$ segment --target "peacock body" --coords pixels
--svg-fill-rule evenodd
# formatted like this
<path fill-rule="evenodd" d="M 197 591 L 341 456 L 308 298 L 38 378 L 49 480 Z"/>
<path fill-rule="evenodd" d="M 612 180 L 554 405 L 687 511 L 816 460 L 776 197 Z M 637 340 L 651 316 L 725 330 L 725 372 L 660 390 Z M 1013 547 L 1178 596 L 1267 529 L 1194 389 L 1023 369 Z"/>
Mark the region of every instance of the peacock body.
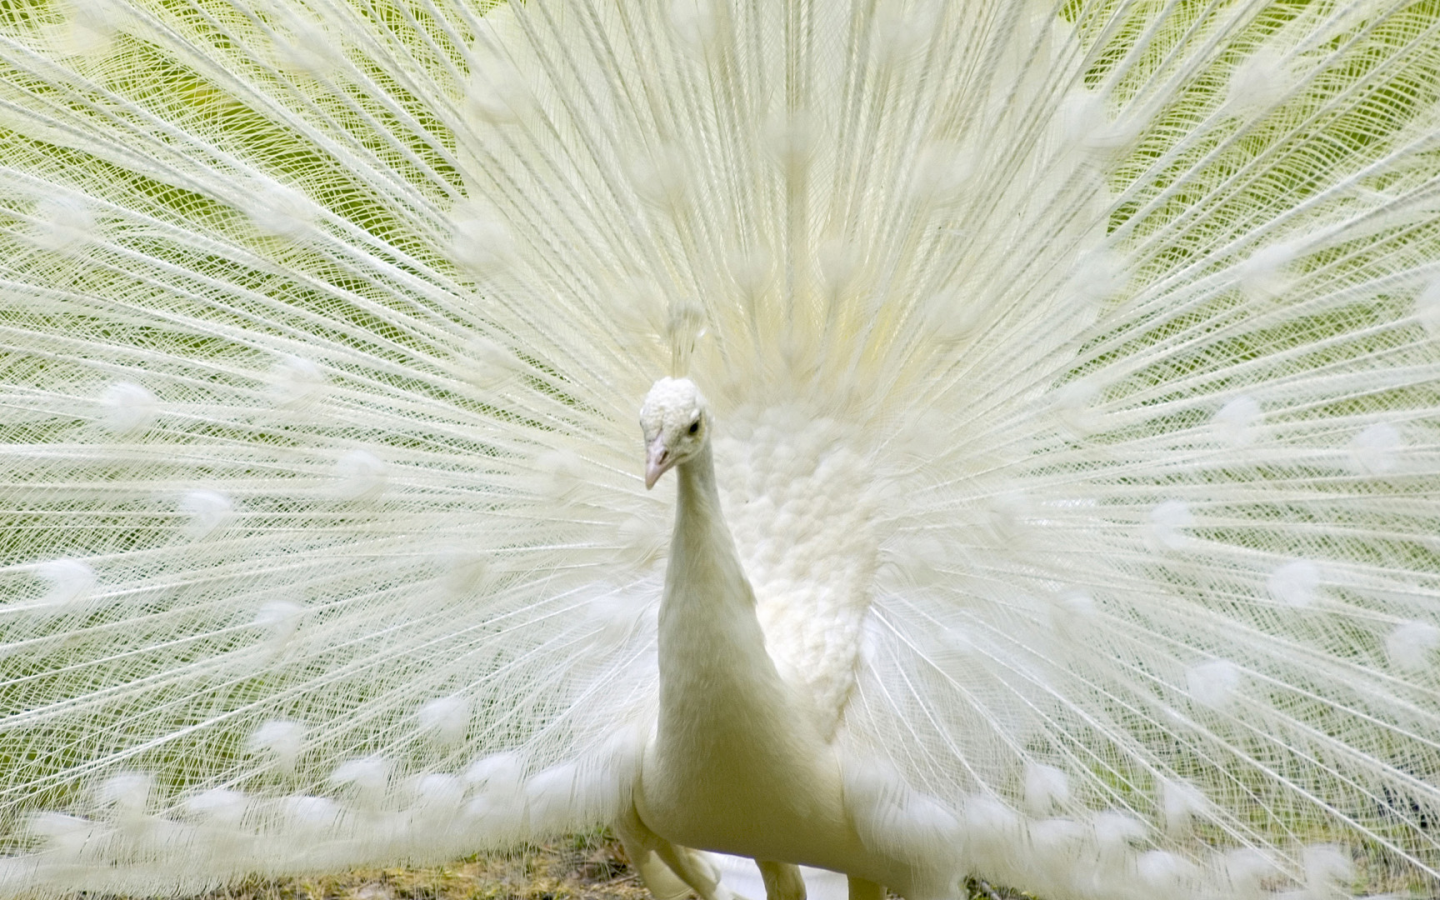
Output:
<path fill-rule="evenodd" d="M 615 826 L 657 896 L 729 896 L 704 849 L 757 857 L 770 900 L 797 900 L 797 862 L 847 872 L 856 900 L 890 887 L 912 900 L 951 895 L 970 872 L 1060 898 L 1431 896 L 1440 882 L 1440 419 L 1440 10 L 1427 3 L 805 2 L 466 3 L 462 0 L 39 0 L 0 6 L 0 534 L 0 894 L 167 893 L 263 874 L 469 853 L 601 823 Z M 703 410 L 704 425 L 670 478 L 648 453 L 666 412 Z"/>

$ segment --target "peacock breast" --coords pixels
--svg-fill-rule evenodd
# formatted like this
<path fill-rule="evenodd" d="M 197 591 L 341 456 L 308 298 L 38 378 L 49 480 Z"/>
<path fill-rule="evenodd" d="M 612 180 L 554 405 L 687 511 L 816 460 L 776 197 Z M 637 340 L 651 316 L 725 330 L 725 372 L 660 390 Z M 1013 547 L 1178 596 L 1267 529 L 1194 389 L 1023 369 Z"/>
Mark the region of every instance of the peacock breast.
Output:
<path fill-rule="evenodd" d="M 865 618 L 870 604 L 884 522 L 880 512 L 886 485 L 875 469 L 862 429 L 829 417 L 815 415 L 794 404 L 741 408 L 726 416 L 724 433 L 715 440 L 716 481 L 741 562 L 754 590 L 765 646 L 782 678 L 804 698 L 821 733 L 829 738 L 838 726 L 854 686 Z"/>

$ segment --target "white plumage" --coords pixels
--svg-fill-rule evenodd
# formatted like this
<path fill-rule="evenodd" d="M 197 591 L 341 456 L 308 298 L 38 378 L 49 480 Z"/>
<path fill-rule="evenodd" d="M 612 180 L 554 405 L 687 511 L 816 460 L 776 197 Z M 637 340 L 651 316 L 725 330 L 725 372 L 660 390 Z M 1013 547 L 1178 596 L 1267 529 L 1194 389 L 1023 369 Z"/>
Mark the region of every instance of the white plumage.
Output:
<path fill-rule="evenodd" d="M 1440 882 L 1440 444 L 1440 15 L 1426 4 L 1031 2 L 786 3 L 398 0 L 53 0 L 0 11 L 0 895 L 194 889 L 240 876 L 469 853 L 601 823 L 616 827 L 656 896 L 725 899 L 735 866 L 693 848 L 759 857 L 771 900 L 798 898 L 797 862 L 847 872 L 856 900 L 887 886 L 914 900 L 955 895 L 969 873 L 1061 898 L 1430 896 Z M 705 420 L 674 474 L 645 491 L 646 440 L 703 407 Z"/>

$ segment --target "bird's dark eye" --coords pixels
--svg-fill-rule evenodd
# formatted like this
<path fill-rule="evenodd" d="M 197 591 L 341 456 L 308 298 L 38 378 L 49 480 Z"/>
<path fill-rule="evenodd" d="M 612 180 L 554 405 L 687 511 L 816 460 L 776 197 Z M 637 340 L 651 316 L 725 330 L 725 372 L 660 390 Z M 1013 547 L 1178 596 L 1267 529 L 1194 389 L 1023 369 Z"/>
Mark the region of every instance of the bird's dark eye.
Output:
<path fill-rule="evenodd" d="M 692 422 L 688 430 L 691 435 L 697 434 L 700 426 L 699 420 L 695 420 L 697 421 Z"/>

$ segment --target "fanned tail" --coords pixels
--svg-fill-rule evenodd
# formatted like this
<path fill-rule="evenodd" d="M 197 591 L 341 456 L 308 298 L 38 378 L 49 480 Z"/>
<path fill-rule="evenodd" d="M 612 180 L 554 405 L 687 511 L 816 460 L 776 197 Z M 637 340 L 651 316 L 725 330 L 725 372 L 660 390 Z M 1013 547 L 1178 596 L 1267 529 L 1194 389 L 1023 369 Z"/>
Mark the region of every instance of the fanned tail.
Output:
<path fill-rule="evenodd" d="M 760 462 L 717 460 L 728 504 L 813 486 L 824 516 L 864 511 L 840 561 L 786 556 L 794 521 L 728 509 L 757 579 L 838 569 L 869 610 L 854 621 L 855 678 L 824 683 L 847 702 L 837 741 L 907 788 L 882 790 L 863 833 L 1058 897 L 1433 889 L 1440 872 L 1440 644 L 1436 418 L 1440 369 L 1440 18 L 1420 4 L 948 4 L 531 3 L 487 9 L 447 3 L 105 3 L 0 11 L 0 505 L 7 525 L 0 547 L 0 891 L 153 890 L 399 856 L 444 856 L 613 819 L 624 806 L 655 703 L 654 623 L 670 502 L 641 489 L 635 409 L 647 385 L 676 361 L 703 387 L 730 447 L 780 428 L 765 409 L 799 410 L 795 439 Z"/>

